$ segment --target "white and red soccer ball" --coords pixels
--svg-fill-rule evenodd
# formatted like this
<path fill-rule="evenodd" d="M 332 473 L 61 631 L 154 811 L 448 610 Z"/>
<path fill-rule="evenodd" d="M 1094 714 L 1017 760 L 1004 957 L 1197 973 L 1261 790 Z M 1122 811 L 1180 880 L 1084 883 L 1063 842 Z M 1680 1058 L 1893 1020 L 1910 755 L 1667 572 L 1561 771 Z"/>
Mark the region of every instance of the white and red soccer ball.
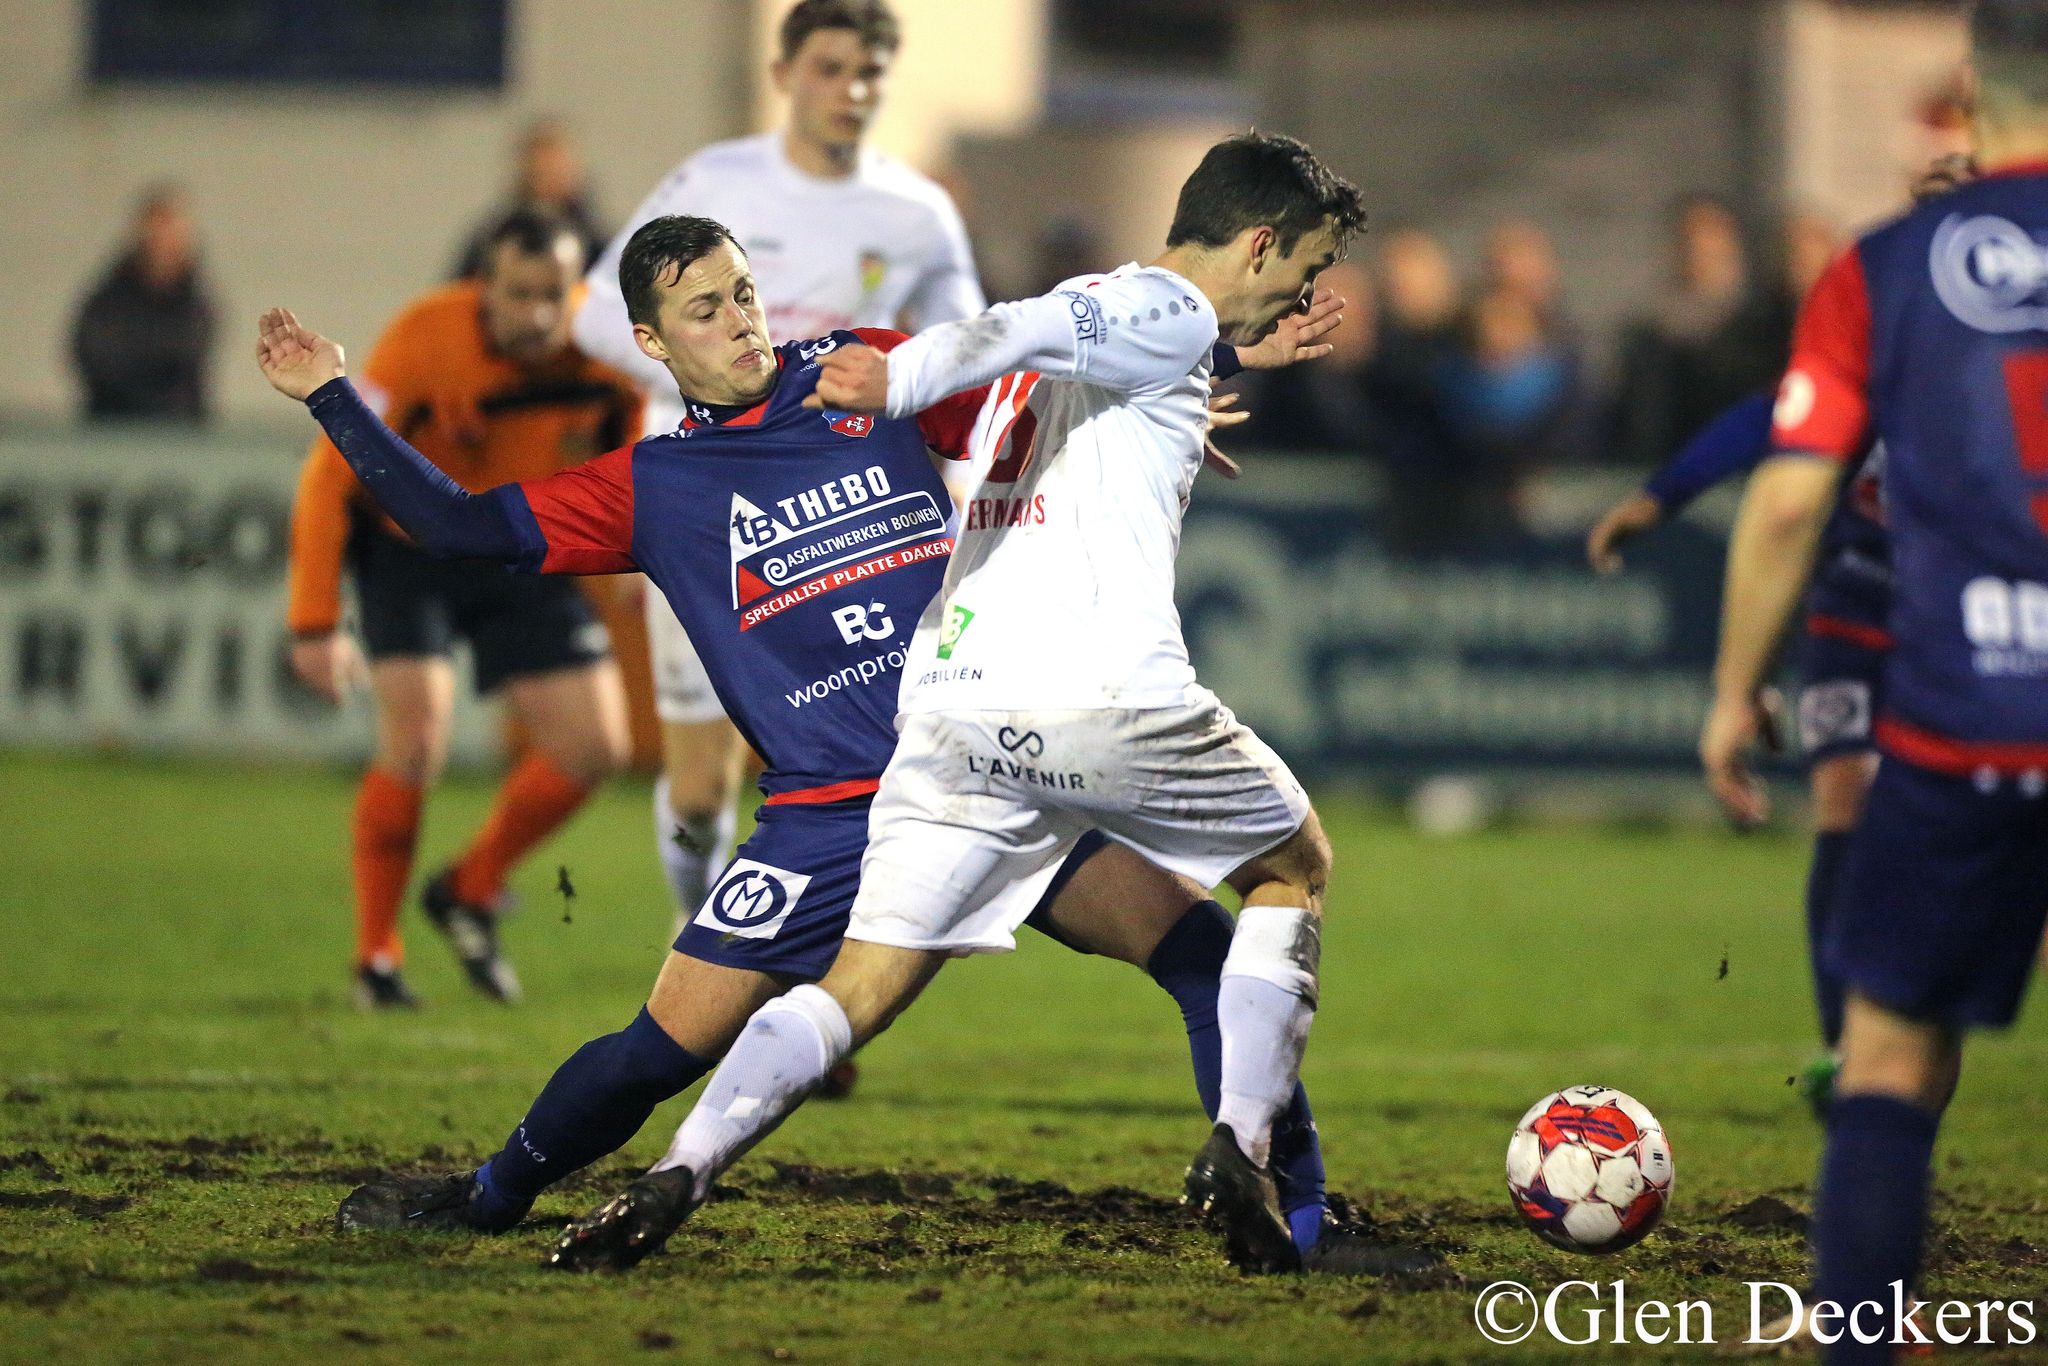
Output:
<path fill-rule="evenodd" d="M 1659 1123 L 1647 1108 L 1623 1091 L 1586 1084 L 1553 1093 L 1532 1106 L 1517 1125 L 1505 1157 L 1508 1188 L 1517 1212 L 1543 1239 L 1563 1249 L 1608 1254 L 1634 1245 L 1660 1221 L 1672 1188 L 1674 1172 L 1670 1145 Z"/>

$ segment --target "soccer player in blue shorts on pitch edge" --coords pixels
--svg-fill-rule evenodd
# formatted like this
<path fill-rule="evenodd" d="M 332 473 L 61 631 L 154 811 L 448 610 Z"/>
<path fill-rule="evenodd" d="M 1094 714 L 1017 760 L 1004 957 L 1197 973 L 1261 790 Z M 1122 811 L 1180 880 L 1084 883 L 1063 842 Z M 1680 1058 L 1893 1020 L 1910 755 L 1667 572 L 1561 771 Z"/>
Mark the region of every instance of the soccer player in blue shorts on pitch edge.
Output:
<path fill-rule="evenodd" d="M 1823 274 L 1803 312 L 1775 413 L 1774 452 L 1753 477 L 1733 534 L 1715 700 L 1700 742 L 1710 788 L 1739 817 L 1756 797 L 1746 758 L 1759 732 L 1755 691 L 1803 585 L 1847 459 L 1874 438 L 1884 446 L 1887 519 L 1895 577 L 1883 706 L 1874 730 L 1882 761 L 1846 857 L 1839 899 L 1820 952 L 1847 990 L 1842 1052 L 1814 1207 L 1814 1310 L 1788 1329 L 1824 1345 L 1828 1362 L 1889 1362 L 1897 1347 L 1950 1337 L 1947 1315 L 1913 1319 L 1938 1124 L 1956 1089 L 1967 1030 L 2008 1026 L 2018 1015 L 2048 916 L 2048 0 L 1982 0 L 1971 21 L 1979 91 L 1974 115 L 1981 177 L 1864 236 Z M 1990 1305 L 2007 1343 L 2036 1341 L 2031 1299 Z"/>
<path fill-rule="evenodd" d="M 1837 1062 L 1843 1007 L 1842 987 L 1819 953 L 1834 908 L 1843 860 L 1877 765 L 1872 719 L 1881 711 L 1883 662 L 1892 642 L 1886 622 L 1891 596 L 1891 571 L 1881 495 L 1882 452 L 1869 445 L 1851 459 L 1822 535 L 1807 596 L 1798 659 L 1800 690 L 1795 708 L 1799 744 L 1808 769 L 1816 832 L 1806 891 L 1806 923 L 1816 1007 L 1826 1052 L 1800 1076 L 1802 1094 L 1824 1119 Z M 1735 404 L 1701 430 L 1639 489 L 1606 513 L 1587 536 L 1588 561 L 1602 574 L 1620 569 L 1622 544 L 1676 516 L 1700 495 L 1731 477 L 1750 474 L 1772 451 L 1772 397 L 1760 393 Z M 1915 189 L 1918 199 L 1952 190 L 1975 174 L 1967 158 L 1946 158 L 1931 169 Z M 1765 814 L 1758 810 L 1744 815 L 1752 823 Z"/>
<path fill-rule="evenodd" d="M 941 581 L 948 553 L 947 496 L 927 450 L 965 454 L 982 398 L 963 394 L 908 421 L 806 410 L 820 355 L 844 344 L 894 345 L 900 335 L 868 329 L 771 348 L 745 257 L 724 227 L 704 218 L 658 218 L 636 232 L 621 261 L 621 281 L 643 349 L 669 367 L 688 403 L 683 426 L 548 478 L 467 495 L 379 422 L 345 378 L 340 348 L 275 309 L 262 319 L 259 361 L 275 388 L 307 404 L 379 504 L 430 554 L 499 560 L 526 573 L 647 573 L 685 623 L 728 713 L 766 763 L 759 825 L 675 943 L 643 1011 L 622 1031 L 589 1042 L 561 1066 L 502 1149 L 474 1173 L 372 1182 L 342 1203 L 342 1227 L 442 1226 L 501 1232 L 518 1224 L 542 1189 L 623 1145 L 661 1102 L 689 1087 L 717 1062 L 755 1009 L 793 985 L 822 977 L 842 940 L 867 838 L 868 805 L 893 746 L 898 678 L 909 633 Z M 1213 1115 L 1220 1064 L 1215 1000 L 1232 924 L 1222 907 L 1113 842 L 1094 838 L 1051 874 L 1010 891 L 1036 907 L 1029 922 L 1067 946 L 1143 966 L 1182 1008 L 1202 1102 Z M 1274 1137 L 1274 1166 L 1299 1247 L 1311 1269 L 1370 1269 L 1374 1255 L 1356 1240 L 1324 1238 L 1323 1164 L 1305 1094 L 1299 1088 Z M 1257 369 L 1324 354 L 1315 339 L 1334 325 L 1338 304 L 1323 300 L 1238 358 Z"/>
<path fill-rule="evenodd" d="M 1816 1004 L 1827 1054 L 1803 1078 L 1809 1099 L 1823 1112 L 1842 1023 L 1842 987 L 1819 953 L 1834 907 L 1844 855 L 1876 766 L 1871 720 L 1881 706 L 1883 661 L 1891 643 L 1885 622 L 1890 599 L 1890 567 L 1879 493 L 1882 453 L 1869 446 L 1853 457 L 1822 535 L 1813 580 L 1806 597 L 1799 665 L 1798 736 L 1807 765 L 1817 829 L 1806 892 L 1806 918 Z M 1737 403 L 1703 429 L 1638 492 L 1609 512 L 1588 537 L 1588 560 L 1603 573 L 1619 567 L 1619 543 L 1675 515 L 1709 487 L 1756 468 L 1771 453 L 1772 399 L 1761 394 Z M 1753 808 L 1737 817 L 1745 826 L 1761 820 L 1764 812 Z"/>

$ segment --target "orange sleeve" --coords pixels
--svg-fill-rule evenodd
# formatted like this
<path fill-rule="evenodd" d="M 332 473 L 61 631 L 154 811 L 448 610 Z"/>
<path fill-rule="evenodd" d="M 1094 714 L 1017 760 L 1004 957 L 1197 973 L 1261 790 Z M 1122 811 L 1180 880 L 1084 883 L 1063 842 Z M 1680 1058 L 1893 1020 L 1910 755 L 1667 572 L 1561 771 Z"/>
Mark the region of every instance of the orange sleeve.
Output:
<path fill-rule="evenodd" d="M 358 482 L 337 448 L 323 435 L 314 442 L 301 471 L 293 508 L 288 580 L 288 626 L 296 635 L 321 634 L 336 629 L 341 615 L 341 582 L 346 543 L 350 532 L 350 503 L 357 493 Z"/>
<path fill-rule="evenodd" d="M 353 503 L 361 496 L 360 484 L 337 448 L 323 433 L 313 441 L 300 475 L 293 508 L 288 577 L 287 623 L 294 634 L 321 634 L 338 628 L 341 614 L 341 583 Z M 399 316 L 382 335 L 353 380 L 367 403 L 386 420 L 416 400 L 418 366 L 410 362 L 420 342 L 421 310 L 414 308 Z"/>

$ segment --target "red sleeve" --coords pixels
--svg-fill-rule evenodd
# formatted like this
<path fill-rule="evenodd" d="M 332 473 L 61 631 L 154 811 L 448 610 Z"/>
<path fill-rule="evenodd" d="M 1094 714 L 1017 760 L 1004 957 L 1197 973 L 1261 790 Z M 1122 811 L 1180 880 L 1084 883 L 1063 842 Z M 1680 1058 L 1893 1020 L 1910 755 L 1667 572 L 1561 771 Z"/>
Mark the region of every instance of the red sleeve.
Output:
<path fill-rule="evenodd" d="M 1776 452 L 1818 455 L 1844 461 L 1863 450 L 1870 421 L 1871 314 L 1867 280 L 1858 248 L 1853 246 L 1827 267 L 1804 304 L 1794 333 L 1791 362 L 1779 391 L 1773 418 L 1773 448 Z"/>
<path fill-rule="evenodd" d="M 540 573 L 603 574 L 630 572 L 637 567 L 632 555 L 634 529 L 633 446 L 628 445 L 541 479 L 519 483 L 545 548 Z"/>
<path fill-rule="evenodd" d="M 992 386 L 984 385 L 955 394 L 919 412 L 917 421 L 927 446 L 946 458 L 958 460 L 967 458 L 970 438 Z M 889 329 L 857 328 L 853 332 L 867 344 L 885 353 L 909 339 L 905 333 Z"/>

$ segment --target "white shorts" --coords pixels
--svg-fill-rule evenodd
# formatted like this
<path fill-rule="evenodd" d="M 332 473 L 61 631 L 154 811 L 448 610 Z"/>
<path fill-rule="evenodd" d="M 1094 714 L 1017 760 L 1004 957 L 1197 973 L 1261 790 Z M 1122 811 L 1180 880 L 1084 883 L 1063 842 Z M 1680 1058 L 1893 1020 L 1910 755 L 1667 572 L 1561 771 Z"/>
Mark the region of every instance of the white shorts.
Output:
<path fill-rule="evenodd" d="M 665 597 L 650 583 L 645 594 L 645 609 L 657 714 L 663 722 L 674 724 L 706 723 L 722 719 L 725 715 L 698 654 Z"/>
<path fill-rule="evenodd" d="M 990 953 L 1014 948 L 1013 932 L 1036 903 L 1005 892 L 1059 865 L 1082 833 L 1096 828 L 1165 869 L 1208 887 L 1290 837 L 1311 812 L 1307 795 L 1279 756 L 1205 689 L 1196 688 L 1183 706 L 1142 710 L 917 713 L 899 717 L 900 738 L 870 812 L 870 838 L 846 937 L 907 948 Z"/>

